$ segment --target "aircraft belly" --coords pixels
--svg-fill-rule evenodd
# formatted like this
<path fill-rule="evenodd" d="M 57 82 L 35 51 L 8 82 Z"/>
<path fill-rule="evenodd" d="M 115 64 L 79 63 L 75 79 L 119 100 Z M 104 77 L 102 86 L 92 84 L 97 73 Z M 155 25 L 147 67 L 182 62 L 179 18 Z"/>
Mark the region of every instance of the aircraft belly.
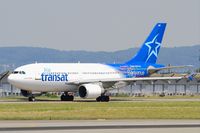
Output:
<path fill-rule="evenodd" d="M 17 87 L 21 89 L 33 91 L 46 92 L 52 92 L 67 91 L 71 91 L 77 88 L 77 86 L 73 85 L 66 85 L 65 82 L 59 82 L 51 81 L 53 82 L 46 81 L 48 82 L 38 81 L 27 81 L 25 82 L 24 82 L 17 86 Z"/>

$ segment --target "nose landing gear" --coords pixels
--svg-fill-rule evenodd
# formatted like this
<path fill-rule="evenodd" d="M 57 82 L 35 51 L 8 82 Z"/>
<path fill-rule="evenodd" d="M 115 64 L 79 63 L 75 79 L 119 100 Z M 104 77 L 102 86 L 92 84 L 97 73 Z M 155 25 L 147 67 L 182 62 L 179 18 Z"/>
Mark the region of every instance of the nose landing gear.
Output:
<path fill-rule="evenodd" d="M 34 102 L 35 101 L 35 97 L 31 96 L 32 97 L 28 97 L 28 101 Z"/>

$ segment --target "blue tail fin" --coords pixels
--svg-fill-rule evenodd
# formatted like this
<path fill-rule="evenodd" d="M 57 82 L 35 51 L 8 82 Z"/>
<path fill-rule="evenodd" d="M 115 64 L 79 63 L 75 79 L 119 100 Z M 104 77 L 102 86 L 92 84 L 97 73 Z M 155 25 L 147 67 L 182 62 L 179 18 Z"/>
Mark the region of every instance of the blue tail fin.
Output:
<path fill-rule="evenodd" d="M 146 40 L 143 44 L 139 51 L 137 53 L 130 61 L 126 62 L 128 64 L 133 64 L 137 62 L 144 63 L 151 63 L 155 64 L 157 59 L 157 58 L 160 48 L 162 40 L 166 25 L 166 23 L 157 23 L 150 34 Z"/>

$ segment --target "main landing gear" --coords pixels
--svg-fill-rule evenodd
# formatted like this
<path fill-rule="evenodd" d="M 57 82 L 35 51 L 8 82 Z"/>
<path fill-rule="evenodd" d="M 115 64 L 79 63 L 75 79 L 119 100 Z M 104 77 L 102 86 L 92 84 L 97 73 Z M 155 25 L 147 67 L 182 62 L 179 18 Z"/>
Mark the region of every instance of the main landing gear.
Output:
<path fill-rule="evenodd" d="M 34 102 L 35 101 L 35 97 L 31 96 L 32 97 L 28 97 L 28 101 Z"/>
<path fill-rule="evenodd" d="M 96 98 L 97 103 L 98 102 L 109 102 L 110 101 L 110 97 L 108 96 L 103 95 Z"/>
<path fill-rule="evenodd" d="M 74 100 L 74 96 L 73 93 L 68 92 L 64 92 L 61 96 L 61 101 L 73 101 Z"/>

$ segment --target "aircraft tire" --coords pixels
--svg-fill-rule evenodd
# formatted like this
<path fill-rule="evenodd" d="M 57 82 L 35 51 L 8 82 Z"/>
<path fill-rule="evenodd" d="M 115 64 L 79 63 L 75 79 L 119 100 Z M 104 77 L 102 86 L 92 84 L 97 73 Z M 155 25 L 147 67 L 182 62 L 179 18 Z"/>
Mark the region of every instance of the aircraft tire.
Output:
<path fill-rule="evenodd" d="M 73 101 L 74 100 L 74 96 L 70 95 L 66 95 L 62 94 L 61 97 L 61 101 Z"/>
<path fill-rule="evenodd" d="M 102 96 L 102 102 L 109 102 L 110 99 L 109 96 Z"/>
<path fill-rule="evenodd" d="M 100 96 L 96 98 L 96 101 L 99 102 L 101 101 L 101 96 Z"/>
<path fill-rule="evenodd" d="M 96 101 L 99 102 L 109 102 L 110 101 L 110 97 L 108 96 L 100 96 L 96 98 Z"/>
<path fill-rule="evenodd" d="M 28 101 L 34 102 L 35 101 L 35 97 L 30 97 L 29 96 Z"/>

